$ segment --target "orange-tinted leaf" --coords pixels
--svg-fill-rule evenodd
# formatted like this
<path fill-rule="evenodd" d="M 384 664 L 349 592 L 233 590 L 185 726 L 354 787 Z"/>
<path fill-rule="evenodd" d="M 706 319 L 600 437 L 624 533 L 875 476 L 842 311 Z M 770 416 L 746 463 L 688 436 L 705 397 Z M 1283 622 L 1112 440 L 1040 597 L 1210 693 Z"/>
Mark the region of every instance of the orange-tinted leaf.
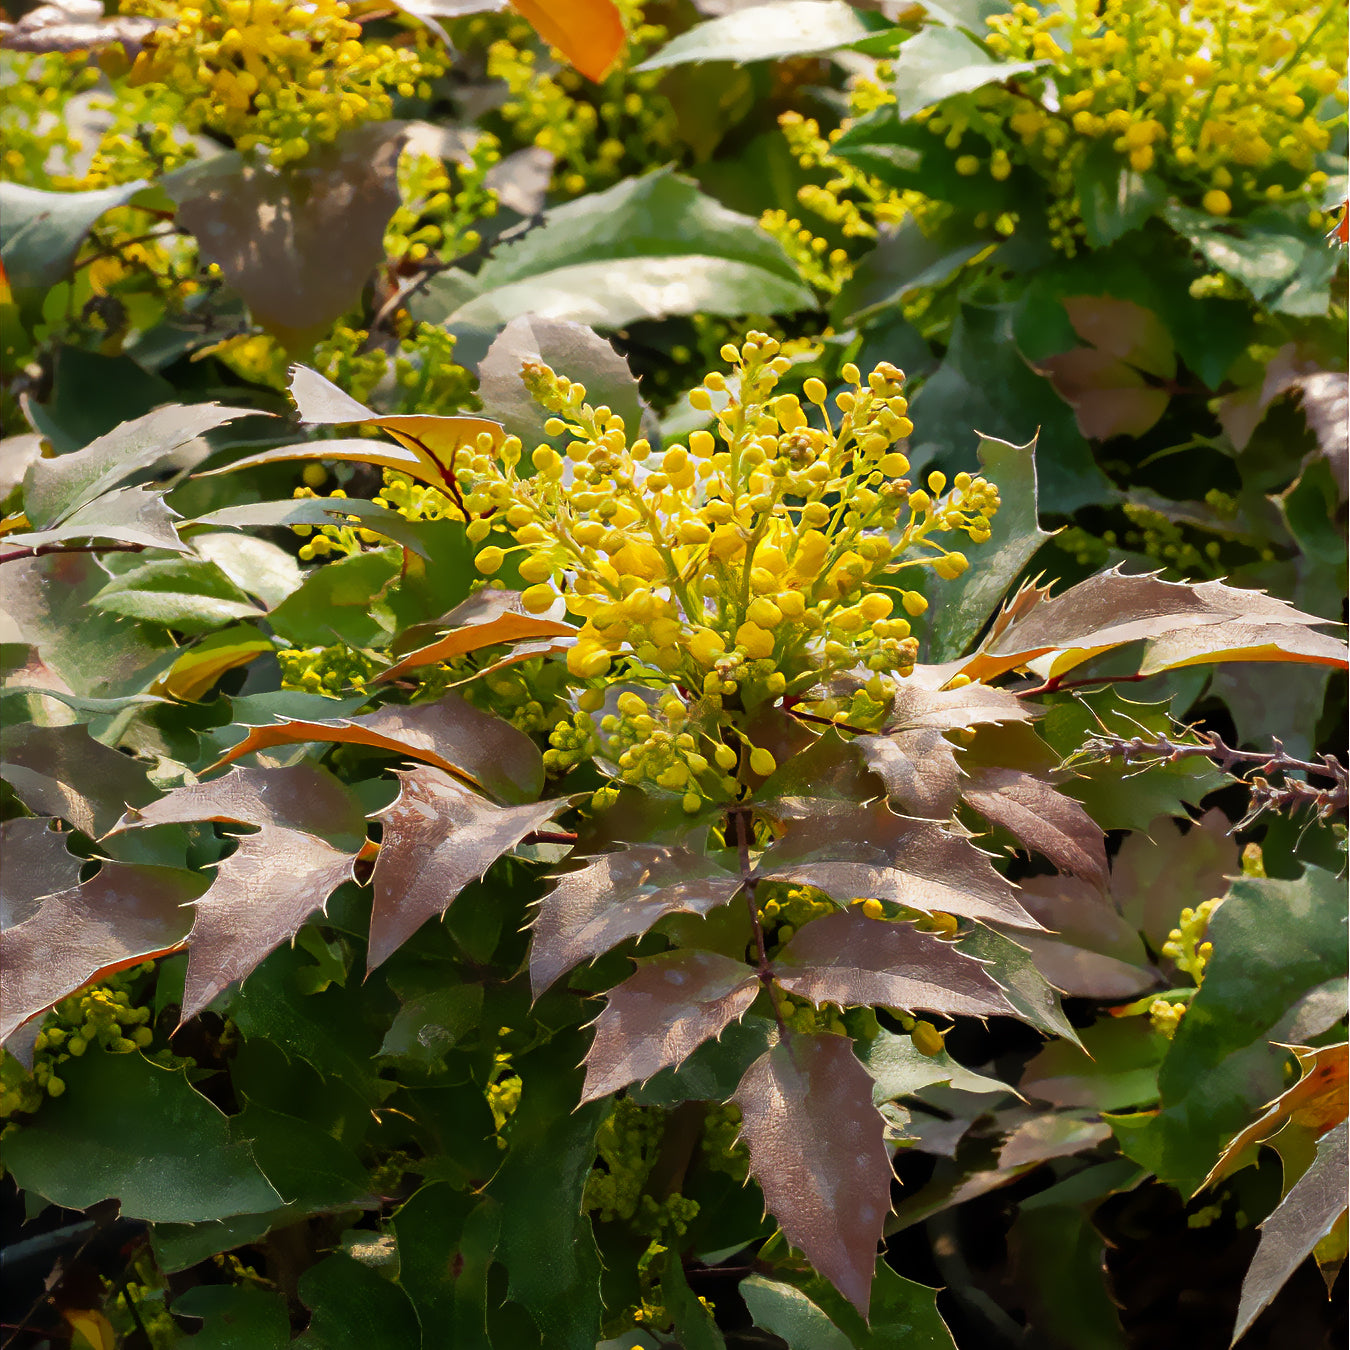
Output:
<path fill-rule="evenodd" d="M 720 868 L 700 851 L 661 845 L 635 845 L 621 851 L 601 855 L 575 871 L 559 876 L 555 888 L 541 899 L 534 923 L 530 959 L 531 986 L 536 998 L 576 964 L 603 954 L 624 940 L 641 935 L 665 915 L 678 912 L 705 914 L 729 902 L 741 887 L 741 878 Z"/>
<path fill-rule="evenodd" d="M 664 1067 L 677 1065 L 706 1041 L 720 1035 L 730 1023 L 742 1017 L 756 998 L 760 985 L 756 972 L 741 962 L 711 951 L 684 949 L 642 961 L 637 972 L 607 994 L 607 1005 L 595 1022 L 595 1037 L 585 1060 L 587 1075 L 581 1101 L 593 1100 L 650 1077 Z"/>
<path fill-rule="evenodd" d="M 1082 339 L 1098 350 L 1152 375 L 1169 379 L 1176 373 L 1176 358 L 1169 333 L 1157 314 L 1131 301 L 1104 295 L 1066 296 L 1061 302 L 1075 330 Z"/>
<path fill-rule="evenodd" d="M 288 720 L 250 729 L 244 740 L 230 749 L 212 768 L 229 763 L 247 754 L 279 745 L 314 741 L 352 743 L 402 754 L 435 765 L 505 800 L 519 802 L 537 797 L 543 781 L 542 755 L 529 737 L 505 722 L 452 695 L 430 703 L 407 706 L 390 704 L 351 718 L 317 721 Z"/>
<path fill-rule="evenodd" d="M 48 896 L 29 919 L 0 933 L 0 963 L 6 972 L 0 997 L 0 1040 L 6 1039 L 21 1025 L 89 982 L 182 946 L 191 921 L 190 903 L 205 890 L 206 880 L 194 873 L 169 867 L 106 862 L 93 879 Z"/>
<path fill-rule="evenodd" d="M 1185 666 L 1218 662 L 1273 661 L 1323 665 L 1341 669 L 1346 668 L 1350 657 L 1345 641 L 1310 629 L 1286 624 L 1267 624 L 1231 622 L 1211 624 L 1170 634 L 1148 642 L 1138 673 L 1148 675 Z"/>
<path fill-rule="evenodd" d="M 455 658 L 486 647 L 548 637 L 573 635 L 577 630 L 573 625 L 532 615 L 522 609 L 519 592 L 484 590 L 469 599 L 445 616 L 439 623 L 451 630 L 435 641 L 419 647 L 379 676 L 379 680 L 388 681 L 408 671 Z"/>
<path fill-rule="evenodd" d="M 147 766 L 92 739 L 86 726 L 79 724 L 51 727 L 22 723 L 5 727 L 0 742 L 0 772 L 23 803 L 35 812 L 61 818 L 94 838 L 111 828 L 128 804 L 142 805 L 158 795 L 146 776 Z"/>
<path fill-rule="evenodd" d="M 881 802 L 835 814 L 819 814 L 789 823 L 784 835 L 766 850 L 756 870 L 759 877 L 817 886 L 842 906 L 861 896 L 888 900 L 926 911 L 943 911 L 973 918 L 998 920 L 1021 928 L 1039 926 L 1017 901 L 1015 888 L 994 870 L 988 857 L 963 837 L 938 824 L 895 815 Z"/>
<path fill-rule="evenodd" d="M 400 781 L 399 798 L 375 816 L 385 828 L 373 878 L 374 896 L 367 969 L 374 969 L 415 933 L 425 921 L 444 912 L 464 886 L 482 876 L 494 862 L 566 805 L 560 800 L 508 807 L 497 805 L 436 768 L 423 766 L 396 773 Z"/>
<path fill-rule="evenodd" d="M 621 12 L 612 0 L 512 0 L 512 7 L 531 24 L 543 40 L 556 49 L 581 73 L 593 81 L 601 81 L 616 61 L 625 41 L 625 33 Z"/>
<path fill-rule="evenodd" d="M 204 1009 L 219 992 L 250 974 L 271 951 L 290 938 L 309 917 L 322 908 L 335 888 L 353 877 L 355 855 L 303 831 L 263 824 L 256 833 L 240 837 L 238 849 L 218 865 L 214 882 L 197 905 L 196 917 L 188 938 L 189 958 L 181 1015 L 184 1021 Z"/>
<path fill-rule="evenodd" d="M 964 800 L 993 823 L 1004 827 L 1028 848 L 1040 853 L 1062 871 L 1069 871 L 1097 885 L 1104 886 L 1108 876 L 1104 834 L 1078 802 L 1060 792 L 1045 779 L 1010 768 L 984 767 L 974 770 L 970 783 L 961 790 Z"/>
<path fill-rule="evenodd" d="M 161 692 L 186 702 L 196 701 L 209 691 L 227 671 L 248 664 L 263 654 L 274 650 L 273 643 L 252 626 L 241 624 L 209 635 L 199 642 L 184 649 L 171 668 L 153 687 L 153 692 Z"/>
<path fill-rule="evenodd" d="M 0 857 L 4 858 L 0 871 L 0 931 L 25 921 L 37 912 L 43 898 L 76 885 L 83 862 L 67 850 L 67 835 L 50 828 L 55 822 L 49 818 L 13 818 L 0 825 Z"/>
<path fill-rule="evenodd" d="M 851 1039 L 837 1035 L 793 1035 L 763 1055 L 747 1070 L 733 1098 L 742 1111 L 741 1138 L 749 1148 L 751 1172 L 763 1190 L 767 1208 L 778 1221 L 786 1238 L 867 1317 L 877 1248 L 890 1207 L 891 1169 L 881 1116 L 872 1103 L 872 1078 L 854 1056 Z"/>
<path fill-rule="evenodd" d="M 1211 1186 L 1255 1159 L 1255 1147 L 1291 1124 L 1316 1139 L 1346 1119 L 1348 1103 L 1347 1086 L 1348 1075 L 1347 1044 L 1343 1042 L 1317 1049 L 1294 1047 L 1303 1074 L 1298 1081 L 1273 1101 L 1259 1118 L 1232 1139 L 1203 1183 L 1201 1189 Z M 1291 1187 L 1293 1179 L 1286 1176 L 1285 1191 Z"/>
<path fill-rule="evenodd" d="M 816 1004 L 865 1005 L 978 1016 L 1011 1014 L 1012 1010 L 996 983 L 986 974 L 982 963 L 935 935 L 919 932 L 912 924 L 871 919 L 856 909 L 828 915 L 807 923 L 790 940 L 774 959 L 774 977 L 784 988 Z"/>

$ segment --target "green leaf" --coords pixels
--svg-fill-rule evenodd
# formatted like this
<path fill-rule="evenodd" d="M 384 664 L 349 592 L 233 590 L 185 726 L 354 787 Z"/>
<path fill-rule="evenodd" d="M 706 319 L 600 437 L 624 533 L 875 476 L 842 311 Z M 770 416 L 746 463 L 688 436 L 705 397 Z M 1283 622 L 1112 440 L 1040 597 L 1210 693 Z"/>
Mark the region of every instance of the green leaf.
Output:
<path fill-rule="evenodd" d="M 1002 989 L 1008 1002 L 1022 1018 L 1049 1036 L 1062 1036 L 1076 1045 L 1080 1044 L 1077 1034 L 1063 1013 L 1058 992 L 1037 969 L 1030 953 L 1006 934 L 977 923 L 973 932 L 960 940 L 959 945 L 966 953 L 988 962 L 987 972 Z"/>
<path fill-rule="evenodd" d="M 353 555 L 312 569 L 299 587 L 269 614 L 269 621 L 277 635 L 298 646 L 329 646 L 340 643 L 356 648 L 385 645 L 391 634 L 372 612 L 373 602 L 398 578 L 403 561 L 397 549 L 385 548 Z"/>
<path fill-rule="evenodd" d="M 664 1069 L 643 1084 L 632 1086 L 627 1095 L 642 1105 L 674 1106 L 684 1101 L 722 1101 L 731 1096 L 750 1064 L 767 1050 L 772 1021 L 749 1013 L 743 1020 L 728 1027 L 718 1040 L 706 1042 L 678 1067 Z"/>
<path fill-rule="evenodd" d="M 298 1350 L 405 1350 L 420 1343 L 420 1331 L 413 1307 L 405 1292 L 366 1265 L 343 1253 L 336 1253 L 306 1270 L 298 1282 L 299 1299 L 313 1311 L 309 1329 L 290 1343 Z"/>
<path fill-rule="evenodd" d="M 198 1285 L 173 1298 L 170 1309 L 175 1316 L 205 1319 L 206 1325 L 184 1342 L 195 1350 L 282 1350 L 290 1341 L 290 1322 L 284 1295 L 270 1292 L 254 1284 L 245 1283 L 237 1285 Z"/>
<path fill-rule="evenodd" d="M 742 9 L 696 24 L 674 39 L 633 70 L 642 72 L 693 62 L 718 61 L 747 62 L 826 53 L 868 37 L 870 31 L 851 6 L 840 0 L 780 0 L 766 16 Z"/>
<path fill-rule="evenodd" d="M 802 1292 L 789 1284 L 754 1273 L 741 1282 L 738 1289 L 756 1325 L 783 1339 L 791 1350 L 854 1350 L 850 1339 Z"/>
<path fill-rule="evenodd" d="M 1130 166 L 1128 157 L 1117 152 L 1107 139 L 1091 145 L 1075 172 L 1075 187 L 1082 205 L 1083 222 L 1088 243 L 1095 249 L 1109 244 L 1129 231 L 1139 228 L 1166 201 L 1166 187 L 1156 175 L 1138 172 Z"/>
<path fill-rule="evenodd" d="M 725 1350 L 725 1341 L 711 1314 L 690 1288 L 679 1253 L 673 1250 L 668 1252 L 661 1284 L 661 1297 L 673 1322 L 673 1329 L 683 1350 Z"/>
<path fill-rule="evenodd" d="M 498 1205 L 441 1182 L 422 1187 L 398 1211 L 390 1222 L 398 1241 L 400 1267 L 398 1281 L 411 1301 L 421 1326 L 424 1350 L 452 1343 L 456 1350 L 487 1350 L 488 1273 L 497 1244 L 501 1219 Z"/>
<path fill-rule="evenodd" d="M 501 1206 L 502 1223 L 499 1256 L 509 1275 L 508 1296 L 528 1309 L 548 1345 L 559 1350 L 594 1350 L 602 1313 L 600 1297 L 600 1262 L 589 1217 L 582 1212 L 582 1197 L 595 1155 L 595 1134 L 608 1108 L 601 1102 L 575 1107 L 580 1091 L 579 1076 L 571 1066 L 582 1058 L 580 1037 L 558 1037 L 516 1064 L 522 1083 L 520 1103 L 509 1124 L 507 1157 L 487 1191 Z"/>
<path fill-rule="evenodd" d="M 444 1067 L 444 1055 L 476 1025 L 483 1001 L 483 990 L 480 984 L 442 984 L 429 988 L 406 988 L 396 982 L 395 987 L 402 999 L 402 1004 L 379 1050 L 381 1056 L 431 1070 Z"/>
<path fill-rule="evenodd" d="M 8 534 L 4 539 L 5 547 L 40 548 L 76 540 L 106 540 L 114 543 L 184 552 L 189 551 L 173 527 L 177 516 L 164 502 L 162 493 L 143 487 L 123 487 L 110 492 L 71 513 L 59 526 L 46 530 Z"/>
<path fill-rule="evenodd" d="M 917 1093 L 924 1088 L 941 1083 L 961 1091 L 984 1093 L 1013 1091 L 1008 1083 L 969 1070 L 951 1058 L 944 1049 L 933 1055 L 925 1055 L 916 1048 L 911 1037 L 882 1030 L 872 1040 L 858 1047 L 857 1056 L 874 1079 L 873 1100 L 877 1105 Z"/>
<path fill-rule="evenodd" d="M 81 1210 L 110 1197 L 119 1199 L 123 1217 L 158 1222 L 194 1223 L 271 1209 L 281 1200 L 259 1168 L 247 1143 L 231 1141 L 227 1117 L 189 1086 L 183 1071 L 159 1068 L 137 1053 L 116 1056 L 92 1049 L 82 1057 L 65 1060 L 59 1069 L 68 1091 L 44 1105 L 39 1127 L 22 1129 L 4 1142 L 4 1162 L 22 1189 L 33 1191 L 66 1208 Z"/>
<path fill-rule="evenodd" d="M 904 119 L 953 95 L 966 93 L 1038 69 L 1044 62 L 1002 62 L 993 57 L 988 50 L 958 30 L 939 26 L 927 26 L 902 46 L 897 58 L 895 87 L 898 115 Z"/>
<path fill-rule="evenodd" d="M 661 170 L 556 208 L 518 241 L 501 246 L 477 274 L 477 295 L 447 312 L 433 280 L 422 299 L 409 301 L 414 317 L 445 324 L 458 333 L 492 334 L 518 316 L 532 312 L 548 319 L 569 319 L 597 329 L 616 329 L 643 318 L 698 313 L 733 316 L 751 313 L 783 313 L 814 307 L 814 298 L 781 248 L 752 219 L 727 210 L 670 170 Z"/>
<path fill-rule="evenodd" d="M 1222 905 L 1211 918 L 1207 938 L 1215 947 L 1201 987 L 1183 1018 L 1158 1074 L 1162 1109 L 1152 1116 L 1117 1117 L 1113 1122 L 1123 1152 L 1189 1195 L 1200 1185 L 1226 1142 L 1247 1124 L 1260 1106 L 1280 1094 L 1287 1053 L 1272 1042 L 1285 1040 L 1293 1007 L 1307 992 L 1347 971 L 1347 919 L 1343 884 L 1331 873 L 1310 866 L 1298 881 L 1245 878 L 1234 881 Z"/>
<path fill-rule="evenodd" d="M 90 600 L 97 608 L 188 632 L 202 632 L 236 619 L 261 616 L 263 612 L 214 564 L 196 559 L 154 560 L 117 575 Z"/>
<path fill-rule="evenodd" d="M 41 295 L 67 276 L 85 236 L 99 217 L 110 209 L 124 205 L 150 185 L 143 179 L 124 184 L 87 192 L 51 192 L 11 182 L 0 183 L 0 255 L 9 283 L 22 302 L 40 301 Z"/>

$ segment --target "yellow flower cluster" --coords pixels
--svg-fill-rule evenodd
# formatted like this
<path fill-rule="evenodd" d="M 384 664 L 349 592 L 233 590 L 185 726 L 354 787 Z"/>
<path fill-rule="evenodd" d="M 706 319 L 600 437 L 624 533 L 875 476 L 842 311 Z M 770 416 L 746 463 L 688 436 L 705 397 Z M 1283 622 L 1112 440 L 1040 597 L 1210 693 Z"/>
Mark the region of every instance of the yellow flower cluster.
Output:
<path fill-rule="evenodd" d="M 1203 982 L 1208 963 L 1213 953 L 1213 944 L 1205 939 L 1211 917 L 1223 902 L 1222 898 L 1212 898 L 1193 908 L 1188 906 L 1181 911 L 1178 926 L 1171 931 L 1161 949 L 1161 955 L 1172 961 L 1180 972 L 1190 977 L 1198 988 Z M 1157 998 L 1149 1005 L 1148 1011 L 1153 1028 L 1169 1040 L 1173 1038 L 1189 1006 L 1189 1000 L 1172 1001 L 1167 998 Z"/>
<path fill-rule="evenodd" d="M 898 446 L 911 433 L 901 371 L 884 362 L 864 381 L 855 366 L 844 366 L 845 388 L 830 401 L 823 381 L 808 379 L 802 399 L 776 389 L 791 365 L 774 338 L 752 331 L 743 344 L 722 349 L 732 374 L 711 373 L 689 396 L 692 406 L 713 416 L 717 433 L 700 429 L 659 455 L 642 438 L 629 444 L 623 423 L 609 408 L 585 403 L 586 390 L 538 363 L 521 373 L 536 400 L 554 415 L 545 429 L 568 442 L 565 452 L 540 444 L 524 465 L 521 441 L 509 436 L 495 454 L 488 442 L 462 455 L 456 478 L 468 510 L 478 572 L 492 578 L 515 553 L 529 612 L 569 612 L 584 621 L 566 667 L 584 686 L 579 707 L 587 714 L 607 707 L 604 687 L 624 677 L 647 687 L 620 693 L 599 724 L 598 744 L 622 778 L 681 795 L 687 811 L 735 795 L 738 773 L 765 777 L 776 767 L 767 748 L 729 744 L 720 711 L 740 714 L 772 700 L 801 700 L 836 673 L 857 672 L 876 717 L 917 654 L 909 622 L 927 609 L 924 596 L 891 580 L 903 569 L 927 565 L 948 580 L 966 570 L 967 559 L 938 538 L 959 531 L 977 543 L 987 539 L 999 496 L 991 483 L 962 473 L 950 485 L 936 472 L 917 490 L 905 476 L 910 464 Z M 558 768 L 572 746 L 558 744 Z"/>
<path fill-rule="evenodd" d="M 1046 61 L 1059 106 L 1026 94 L 995 87 L 956 102 L 969 117 L 966 124 L 994 147 L 987 171 L 1006 177 L 1014 158 L 1026 162 L 1073 197 L 1065 172 L 1095 143 L 1105 142 L 1137 171 L 1160 170 L 1211 215 L 1227 216 L 1237 203 L 1279 199 L 1325 188 L 1326 176 L 1315 173 L 1315 155 L 1330 144 L 1329 117 L 1319 106 L 1328 95 L 1338 96 L 1333 118 L 1340 115 L 1346 44 L 1346 11 L 1336 2 L 1317 10 L 1298 0 L 1196 0 L 1182 5 L 1169 0 L 1083 0 L 1047 14 L 1024 2 L 988 19 L 988 48 L 1007 59 Z M 1061 221 L 1061 244 L 1075 231 L 1077 208 L 1071 204 Z"/>
<path fill-rule="evenodd" d="M 0 161 L 5 181 L 46 188 L 54 169 L 69 163 L 82 145 L 71 133 L 63 111 L 69 99 L 98 83 L 99 71 L 85 60 L 54 53 L 37 55 L 5 51 L 0 53 L 0 147 Z"/>
<path fill-rule="evenodd" d="M 628 34 L 627 57 L 596 87 L 566 64 L 549 70 L 532 29 L 515 15 L 481 15 L 452 29 L 456 42 L 468 48 L 486 44 L 487 74 L 506 83 L 509 96 L 498 111 L 510 140 L 548 150 L 557 160 L 553 186 L 570 197 L 609 185 L 624 176 L 668 159 L 677 142 L 677 117 L 669 101 L 657 91 L 665 72 L 632 73 L 630 67 L 666 41 L 667 29 L 644 21 L 638 0 L 618 0 Z"/>
<path fill-rule="evenodd" d="M 488 172 L 500 159 L 500 146 L 495 136 L 480 136 L 469 153 L 469 163 L 449 166 L 434 155 L 403 152 L 397 165 L 401 203 L 385 229 L 385 250 L 390 263 L 421 263 L 434 253 L 443 261 L 451 261 L 478 248 L 482 237 L 474 226 L 497 213 L 497 195 L 484 185 Z"/>
<path fill-rule="evenodd" d="M 241 150 L 264 147 L 277 166 L 305 158 L 312 144 L 330 142 L 346 127 L 391 116 L 394 93 L 406 98 L 429 98 L 428 80 L 443 71 L 443 61 L 420 29 L 406 47 L 365 41 L 344 0 L 201 0 L 184 6 L 167 0 L 125 0 L 124 11 L 175 20 L 149 35 L 127 78 L 131 85 L 164 85 L 186 99 L 182 119 L 188 127 L 228 137 Z"/>

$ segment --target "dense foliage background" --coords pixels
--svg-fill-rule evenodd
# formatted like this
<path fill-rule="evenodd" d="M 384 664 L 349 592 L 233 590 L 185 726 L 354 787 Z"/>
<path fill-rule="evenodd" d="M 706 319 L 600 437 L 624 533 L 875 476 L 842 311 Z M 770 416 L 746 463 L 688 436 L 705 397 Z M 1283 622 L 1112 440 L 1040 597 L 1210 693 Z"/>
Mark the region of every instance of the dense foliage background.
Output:
<path fill-rule="evenodd" d="M 1346 812 L 1346 12 L 1340 3 L 894 3 L 380 0 L 72 0 L 10 7 L 0 37 L 0 430 L 3 892 L 4 1345 L 238 1347 L 1010 1347 L 1323 1346 L 1345 1340 Z"/>

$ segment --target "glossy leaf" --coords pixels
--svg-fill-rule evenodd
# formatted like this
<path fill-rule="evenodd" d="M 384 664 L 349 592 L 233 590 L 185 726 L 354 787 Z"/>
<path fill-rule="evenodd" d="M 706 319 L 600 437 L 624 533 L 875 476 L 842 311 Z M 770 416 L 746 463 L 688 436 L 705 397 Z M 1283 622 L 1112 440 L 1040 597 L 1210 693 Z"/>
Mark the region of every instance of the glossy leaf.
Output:
<path fill-rule="evenodd" d="M 178 552 L 189 551 L 175 529 L 176 514 L 164 502 L 162 493 L 144 486 L 115 488 L 67 515 L 60 525 L 45 530 L 10 533 L 4 537 L 4 546 L 16 548 L 40 548 L 81 540 L 96 540 Z"/>
<path fill-rule="evenodd" d="M 816 303 L 780 247 L 751 218 L 731 212 L 668 170 L 661 170 L 552 209 L 541 224 L 519 240 L 499 247 L 474 278 L 476 295 L 447 311 L 434 281 L 412 306 L 415 315 L 446 324 L 456 332 L 493 333 L 522 314 L 578 322 L 597 329 L 616 329 L 640 319 L 698 312 L 733 314 L 793 311 Z"/>
<path fill-rule="evenodd" d="M 258 1168 L 246 1144 L 230 1141 L 227 1117 L 189 1085 L 183 1070 L 159 1068 L 137 1053 L 114 1055 L 94 1052 L 61 1064 L 66 1094 L 44 1104 L 41 1129 L 20 1131 L 5 1141 L 5 1164 L 20 1186 L 66 1208 L 81 1210 L 107 1198 L 118 1198 L 123 1217 L 155 1222 L 196 1223 L 269 1210 L 281 1199 Z"/>
<path fill-rule="evenodd" d="M 1104 834 L 1079 803 L 1042 778 L 1013 769 L 988 767 L 977 769 L 960 793 L 966 802 L 993 823 L 1004 827 L 1029 849 L 1040 853 L 1062 871 L 1071 872 L 1099 886 L 1106 884 L 1107 868 Z"/>
<path fill-rule="evenodd" d="M 1347 1209 L 1346 1174 L 1350 1159 L 1347 1149 L 1347 1124 L 1343 1121 L 1320 1140 L 1315 1161 L 1270 1217 L 1261 1226 L 1261 1239 L 1244 1283 L 1231 1345 L 1236 1343 L 1321 1239 L 1330 1233 Z"/>
<path fill-rule="evenodd" d="M 172 1305 L 174 1315 L 192 1319 L 204 1319 L 206 1325 L 185 1341 L 192 1350 L 283 1350 L 290 1340 L 290 1322 L 283 1295 L 247 1283 L 239 1285 L 197 1285 L 174 1297 Z"/>
<path fill-rule="evenodd" d="M 648 1078 L 666 1066 L 677 1066 L 706 1041 L 718 1037 L 729 1024 L 744 1015 L 760 990 L 758 974 L 741 962 L 709 951 L 684 949 L 642 961 L 636 973 L 608 992 L 606 1006 L 596 1021 L 594 1039 L 586 1057 L 587 1076 L 581 1100 L 590 1101 Z"/>
<path fill-rule="evenodd" d="M 298 1350 L 399 1350 L 419 1344 L 420 1333 L 416 1315 L 406 1293 L 376 1270 L 343 1252 L 335 1252 L 309 1268 L 299 1277 L 298 1297 L 313 1312 L 309 1327 L 290 1343 Z"/>
<path fill-rule="evenodd" d="M 877 1105 L 915 1094 L 934 1085 L 945 1084 L 959 1091 L 982 1094 L 1013 1091 L 1007 1083 L 972 1071 L 953 1060 L 944 1049 L 933 1055 L 921 1054 L 910 1036 L 889 1032 L 883 1029 L 873 1039 L 858 1047 L 858 1056 L 873 1078 L 873 1100 Z"/>
<path fill-rule="evenodd" d="M 634 69 L 641 71 L 660 69 L 691 62 L 716 61 L 748 62 L 822 54 L 864 39 L 869 32 L 854 10 L 840 0 L 783 0 L 775 5 L 771 20 L 740 8 L 687 29 Z"/>
<path fill-rule="evenodd" d="M 759 877 L 818 886 L 842 906 L 857 897 L 874 897 L 929 911 L 942 911 L 974 918 L 995 919 L 1020 927 L 1039 926 L 1017 901 L 1015 889 L 994 871 L 987 856 L 962 837 L 934 823 L 917 821 L 896 815 L 881 803 L 836 815 L 821 814 L 791 823 L 782 837 L 765 851 L 756 870 Z"/>
<path fill-rule="evenodd" d="M 661 1283 L 661 1296 L 673 1323 L 673 1330 L 683 1350 L 725 1350 L 725 1341 L 710 1310 L 690 1289 L 680 1257 L 676 1252 L 667 1256 L 665 1269 Z"/>
<path fill-rule="evenodd" d="M 872 1079 L 853 1054 L 852 1041 L 839 1035 L 796 1035 L 774 1047 L 750 1067 L 733 1097 L 742 1112 L 741 1139 L 749 1149 L 751 1174 L 764 1192 L 767 1209 L 779 1223 L 786 1237 L 866 1318 L 869 1306 L 877 1248 L 888 1211 L 892 1175 L 882 1118 L 872 1103 Z"/>
<path fill-rule="evenodd" d="M 433 702 L 408 706 L 389 704 L 356 717 L 319 721 L 289 719 L 252 729 L 219 760 L 215 768 L 260 750 L 310 741 L 355 744 L 413 757 L 460 777 L 508 801 L 521 802 L 537 795 L 543 783 L 542 756 L 529 738 L 505 722 L 452 695 Z"/>
<path fill-rule="evenodd" d="M 1350 653 L 1344 640 L 1309 629 L 1285 624 L 1232 622 L 1212 624 L 1167 635 L 1148 642 L 1138 671 L 1143 676 L 1192 665 L 1219 662 L 1266 661 L 1308 664 L 1344 669 L 1350 664 Z"/>
<path fill-rule="evenodd" d="M 923 933 L 907 923 L 871 919 L 856 909 L 819 918 L 804 925 L 774 957 L 774 977 L 784 988 L 819 1005 L 878 1005 L 892 1008 L 978 1016 L 1011 1012 L 999 989 L 977 961 L 935 935 Z"/>
<path fill-rule="evenodd" d="M 263 612 L 217 567 L 203 560 L 153 560 L 114 577 L 91 601 L 97 608 L 188 632 L 203 631 L 237 619 L 262 616 Z"/>
<path fill-rule="evenodd" d="M 886 734 L 862 736 L 855 742 L 869 767 L 885 785 L 888 797 L 897 810 L 909 816 L 940 820 L 949 817 L 958 799 L 959 773 L 953 745 L 939 728 L 923 727 Z"/>
<path fill-rule="evenodd" d="M 208 635 L 193 645 L 183 649 L 168 671 L 154 686 L 157 690 L 186 702 L 194 702 L 212 689 L 224 674 L 275 650 L 273 642 L 249 624 L 240 624 Z"/>
<path fill-rule="evenodd" d="M 482 876 L 497 859 L 550 819 L 560 808 L 558 800 L 510 807 L 497 805 L 435 767 L 423 766 L 396 772 L 401 787 L 396 801 L 375 816 L 383 826 L 383 839 L 373 878 L 374 902 L 371 922 L 368 970 L 377 967 L 429 919 L 443 913 L 466 885 Z"/>
<path fill-rule="evenodd" d="M 70 853 L 67 847 L 68 835 L 51 827 L 57 822 L 50 818 L 26 818 L 20 817 L 0 823 L 0 852 L 5 860 L 0 872 L 0 932 L 23 922 L 37 912 L 41 899 L 77 885 L 83 860 Z"/>
<path fill-rule="evenodd" d="M 181 468 L 183 449 L 210 431 L 240 417 L 259 415 L 253 409 L 208 404 L 168 405 L 119 426 L 78 451 L 50 459 L 37 459 L 28 469 L 24 483 L 24 510 L 35 529 L 45 529 L 64 522 L 81 508 L 135 476 L 152 471 L 172 461 Z M 204 443 L 192 453 L 200 459 L 210 452 Z"/>
<path fill-rule="evenodd" d="M 530 960 L 531 985 L 536 998 L 576 965 L 606 952 L 624 940 L 641 935 L 665 915 L 677 913 L 706 914 L 728 903 L 741 887 L 741 878 L 722 869 L 705 856 L 686 848 L 660 845 L 635 845 L 621 851 L 600 855 L 579 869 L 557 877 L 555 888 L 541 899 L 533 927 Z"/>
<path fill-rule="evenodd" d="M 895 89 L 900 117 L 904 119 L 953 95 L 968 93 L 995 82 L 1001 82 L 1037 69 L 1038 62 L 1001 62 L 993 58 L 984 46 L 973 41 L 957 29 L 928 25 L 903 45 L 896 64 Z"/>
<path fill-rule="evenodd" d="M 106 862 L 92 879 L 47 896 L 27 919 L 0 932 L 0 949 L 6 974 L 0 1018 L 0 1040 L 6 1040 L 24 1022 L 90 982 L 182 946 L 190 924 L 190 909 L 184 908 L 205 891 L 204 879 L 189 871 L 152 865 Z"/>
<path fill-rule="evenodd" d="M 1032 935 L 1018 932 L 1016 941 L 1005 933 L 978 923 L 973 932 L 962 938 L 959 944 L 964 951 L 984 961 L 988 973 L 1004 992 L 1004 996 L 1017 1015 L 1049 1036 L 1061 1036 L 1076 1045 L 1080 1044 L 1077 1034 L 1063 1012 L 1058 991 L 1041 972 L 1027 947 L 1023 943 Z"/>

